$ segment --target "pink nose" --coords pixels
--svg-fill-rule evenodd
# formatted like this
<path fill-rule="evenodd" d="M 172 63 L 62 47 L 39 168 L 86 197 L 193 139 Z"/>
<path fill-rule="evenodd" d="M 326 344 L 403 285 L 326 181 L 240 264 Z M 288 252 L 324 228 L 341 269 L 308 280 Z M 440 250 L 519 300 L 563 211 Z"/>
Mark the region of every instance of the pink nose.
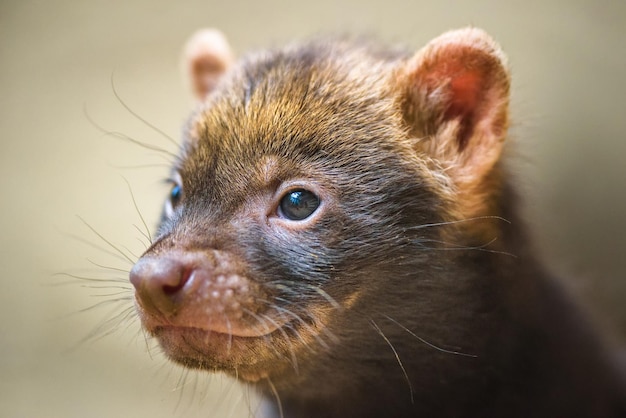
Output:
<path fill-rule="evenodd" d="M 245 337 L 265 335 L 273 331 L 284 322 L 283 318 L 268 319 L 264 315 L 267 305 L 258 305 L 258 300 L 264 300 L 268 297 L 255 282 L 249 280 L 246 275 L 241 273 L 241 266 L 232 255 L 218 251 L 199 251 L 167 250 L 159 253 L 145 255 L 135 264 L 130 273 L 130 280 L 136 290 L 136 297 L 144 326 L 150 331 L 162 326 L 168 326 L 192 328 L 219 333 Z"/>
<path fill-rule="evenodd" d="M 166 256 L 155 257 L 144 256 L 134 265 L 130 272 L 130 280 L 136 290 L 137 297 L 146 311 L 153 313 L 169 314 L 176 310 L 176 306 L 182 302 L 182 298 L 191 290 L 185 287 L 194 273 L 202 263 L 206 264 L 206 258 L 202 258 L 202 254 L 192 253 L 177 253 Z"/>

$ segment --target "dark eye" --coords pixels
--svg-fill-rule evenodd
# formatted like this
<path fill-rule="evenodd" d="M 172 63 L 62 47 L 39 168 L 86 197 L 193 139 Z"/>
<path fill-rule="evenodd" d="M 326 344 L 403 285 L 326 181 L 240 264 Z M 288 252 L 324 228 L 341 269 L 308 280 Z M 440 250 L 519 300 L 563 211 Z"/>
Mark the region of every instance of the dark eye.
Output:
<path fill-rule="evenodd" d="M 176 207 L 180 201 L 182 197 L 182 186 L 178 185 L 179 184 L 174 184 L 171 190 L 170 195 L 170 200 L 172 207 Z"/>
<path fill-rule="evenodd" d="M 280 213 L 284 218 L 295 221 L 300 221 L 305 219 L 312 215 L 319 206 L 320 204 L 320 198 L 311 192 L 303 189 L 299 189 L 287 193 L 280 201 Z"/>

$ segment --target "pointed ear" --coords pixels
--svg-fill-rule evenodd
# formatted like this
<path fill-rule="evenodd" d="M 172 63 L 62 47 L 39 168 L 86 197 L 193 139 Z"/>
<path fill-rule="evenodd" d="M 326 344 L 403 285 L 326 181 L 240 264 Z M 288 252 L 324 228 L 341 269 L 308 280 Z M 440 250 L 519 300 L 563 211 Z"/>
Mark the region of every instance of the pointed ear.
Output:
<path fill-rule="evenodd" d="M 204 29 L 197 32 L 188 40 L 184 49 L 183 60 L 182 64 L 184 75 L 193 93 L 197 99 L 202 100 L 214 89 L 222 75 L 230 68 L 234 60 L 234 57 L 230 47 L 224 35 L 220 31 L 213 29 Z"/>
<path fill-rule="evenodd" d="M 406 62 L 402 75 L 403 105 L 404 116 L 412 135 L 420 139 L 415 147 L 424 152 L 444 168 L 457 188 L 469 192 L 480 185 L 493 168 L 500 157 L 507 129 L 510 80 L 505 57 L 498 45 L 483 31 L 472 27 L 448 32 L 433 40 Z"/>

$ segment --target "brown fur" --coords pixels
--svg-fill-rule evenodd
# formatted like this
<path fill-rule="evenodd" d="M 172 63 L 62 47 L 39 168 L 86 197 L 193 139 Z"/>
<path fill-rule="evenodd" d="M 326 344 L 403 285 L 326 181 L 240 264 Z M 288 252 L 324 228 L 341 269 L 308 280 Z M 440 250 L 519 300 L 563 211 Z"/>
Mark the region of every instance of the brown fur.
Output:
<path fill-rule="evenodd" d="M 181 177 L 183 193 L 160 226 L 158 239 L 134 267 L 130 277 L 137 290 L 137 306 L 146 329 L 159 340 L 167 356 L 188 367 L 222 371 L 256 384 L 268 401 L 268 415 L 292 417 L 467 416 L 495 417 L 624 416 L 626 403 L 624 385 L 592 329 L 534 259 L 518 216 L 516 198 L 505 164 L 500 160 L 508 118 L 509 77 L 504 56 L 493 40 L 475 28 L 446 33 L 414 55 L 384 51 L 360 42 L 323 40 L 250 55 L 226 70 L 216 87 L 200 94 L 202 104 L 189 123 L 180 159 L 174 170 Z M 309 218 L 296 222 L 282 217 L 279 206 L 286 192 L 301 189 L 312 191 L 322 202 Z"/>

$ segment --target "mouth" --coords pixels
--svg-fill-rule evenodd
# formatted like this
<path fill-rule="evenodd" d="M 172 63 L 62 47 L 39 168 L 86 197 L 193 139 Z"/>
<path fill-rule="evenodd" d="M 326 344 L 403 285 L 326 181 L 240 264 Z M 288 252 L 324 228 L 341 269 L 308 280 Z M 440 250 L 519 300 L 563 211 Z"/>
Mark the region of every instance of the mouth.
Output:
<path fill-rule="evenodd" d="M 200 355 L 203 357 L 213 357 L 222 354 L 221 358 L 232 354 L 233 348 L 249 344 L 259 338 L 263 339 L 265 336 L 242 336 L 194 327 L 167 325 L 155 327 L 151 332 L 160 342 L 165 349 L 167 354 L 174 357 L 194 357 Z"/>
<path fill-rule="evenodd" d="M 290 321 L 282 316 L 269 313 L 255 313 L 251 318 L 223 315 L 218 319 L 213 316 L 191 315 L 190 311 L 178 312 L 179 315 L 167 317 L 160 314 L 151 314 L 139 306 L 139 311 L 144 328 L 151 336 L 157 339 L 162 350 L 168 359 L 185 367 L 213 372 L 220 371 L 253 383 L 274 374 L 298 369 L 298 362 L 303 350 L 311 350 L 315 347 L 327 349 L 327 344 L 333 339 L 324 332 L 325 315 L 320 311 L 313 315 L 309 315 L 308 321 L 303 320 L 302 315 L 295 314 L 296 320 Z"/>
<path fill-rule="evenodd" d="M 275 329 L 263 335 L 245 336 L 220 332 L 193 327 L 166 325 L 161 325 L 153 328 L 150 332 L 159 342 L 166 356 L 173 361 L 186 367 L 191 368 L 213 371 L 217 370 L 235 374 L 248 380 L 257 380 L 265 376 L 263 370 L 268 368 L 262 364 L 281 363 L 277 357 L 279 353 L 277 347 L 281 345 L 279 340 L 284 340 L 287 335 L 284 329 Z"/>

